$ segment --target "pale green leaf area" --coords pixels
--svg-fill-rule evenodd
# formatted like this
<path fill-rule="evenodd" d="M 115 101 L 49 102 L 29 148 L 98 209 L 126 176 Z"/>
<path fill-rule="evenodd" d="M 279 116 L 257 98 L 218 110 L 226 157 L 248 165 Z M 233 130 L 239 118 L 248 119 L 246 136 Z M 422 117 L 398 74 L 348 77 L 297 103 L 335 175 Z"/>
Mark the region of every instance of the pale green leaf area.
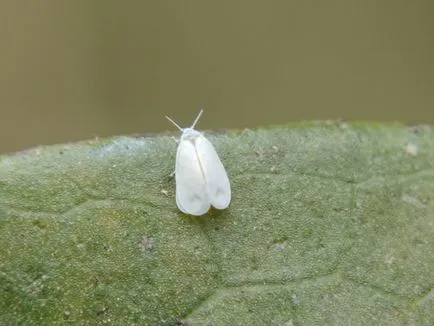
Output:
<path fill-rule="evenodd" d="M 0 157 L 0 325 L 69 324 L 168 325 L 433 325 L 434 307 L 434 134 L 431 127 L 407 127 L 397 124 L 304 123 L 303 124 L 220 134 L 205 133 L 215 146 L 230 176 L 233 193 L 231 206 L 223 211 L 212 210 L 204 216 L 196 218 L 184 215 L 177 209 L 175 201 L 175 180 L 169 177 L 175 166 L 176 145 L 168 135 L 144 138 L 121 137 L 74 144 L 45 147 Z"/>

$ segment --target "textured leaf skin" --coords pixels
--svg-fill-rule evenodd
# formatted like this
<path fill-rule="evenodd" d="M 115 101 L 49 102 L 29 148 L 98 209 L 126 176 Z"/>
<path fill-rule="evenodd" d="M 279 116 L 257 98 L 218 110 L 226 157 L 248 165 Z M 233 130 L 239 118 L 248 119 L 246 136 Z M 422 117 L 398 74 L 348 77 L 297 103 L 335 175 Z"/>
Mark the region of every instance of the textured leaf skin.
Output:
<path fill-rule="evenodd" d="M 336 123 L 313 123 L 221 134 L 206 133 L 219 153 L 231 180 L 233 196 L 230 208 L 224 211 L 212 211 L 200 218 L 187 217 L 178 211 L 174 197 L 175 183 L 169 176 L 174 169 L 175 145 L 167 135 L 144 138 L 123 137 L 73 144 L 44 147 L 0 157 L 0 325 L 70 324 L 216 325 L 433 325 L 434 307 L 434 134 L 430 126 L 410 128 L 398 125 Z"/>

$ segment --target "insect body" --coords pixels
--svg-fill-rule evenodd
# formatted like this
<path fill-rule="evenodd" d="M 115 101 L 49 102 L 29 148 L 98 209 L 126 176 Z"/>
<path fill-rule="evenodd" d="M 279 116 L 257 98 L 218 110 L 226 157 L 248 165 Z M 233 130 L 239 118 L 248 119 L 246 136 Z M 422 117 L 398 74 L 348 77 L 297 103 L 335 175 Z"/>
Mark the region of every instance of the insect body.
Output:
<path fill-rule="evenodd" d="M 231 192 L 229 180 L 226 172 L 212 144 L 198 131 L 194 128 L 204 110 L 201 110 L 190 128 L 182 128 L 170 118 L 166 116 L 166 118 L 182 132 L 177 151 L 176 158 L 175 176 L 176 180 L 176 202 L 179 209 L 184 213 L 197 216 L 205 214 L 209 209 L 211 205 L 218 209 L 224 209 L 229 206 L 231 198 Z"/>

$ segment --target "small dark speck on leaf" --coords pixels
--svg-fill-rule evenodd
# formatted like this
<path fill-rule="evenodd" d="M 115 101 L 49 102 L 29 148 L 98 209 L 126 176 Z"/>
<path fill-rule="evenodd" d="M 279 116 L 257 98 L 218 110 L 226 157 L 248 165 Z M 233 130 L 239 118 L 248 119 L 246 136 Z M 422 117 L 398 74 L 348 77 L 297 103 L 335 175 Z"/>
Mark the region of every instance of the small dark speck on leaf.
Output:
<path fill-rule="evenodd" d="M 179 318 L 176 318 L 174 324 L 175 325 L 186 325 L 185 321 Z"/>
<path fill-rule="evenodd" d="M 423 125 L 410 126 L 409 129 L 412 132 L 416 134 L 427 132 L 431 131 L 432 127 L 433 126 L 428 125 L 425 125 L 421 124 Z"/>
<path fill-rule="evenodd" d="M 263 155 L 262 151 L 258 150 L 255 150 L 254 152 L 261 160 L 263 156 Z"/>
<path fill-rule="evenodd" d="M 108 308 L 104 307 L 103 307 L 97 311 L 97 314 L 98 316 L 104 314 L 106 311 L 107 313 Z"/>
<path fill-rule="evenodd" d="M 39 220 L 34 220 L 32 223 L 32 224 L 40 229 L 45 229 L 45 227 L 44 223 L 43 223 Z"/>
<path fill-rule="evenodd" d="M 96 287 L 97 286 L 101 283 L 101 279 L 98 275 L 94 274 L 93 274 L 90 279 L 91 280 L 89 280 L 92 285 Z"/>

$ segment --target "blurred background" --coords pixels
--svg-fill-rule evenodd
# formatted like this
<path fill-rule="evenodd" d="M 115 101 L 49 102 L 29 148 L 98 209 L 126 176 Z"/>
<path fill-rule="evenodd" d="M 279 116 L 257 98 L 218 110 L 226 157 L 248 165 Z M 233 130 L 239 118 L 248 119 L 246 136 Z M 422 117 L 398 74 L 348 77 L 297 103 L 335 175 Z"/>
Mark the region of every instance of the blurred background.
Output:
<path fill-rule="evenodd" d="M 257 0 L 223 0 L 215 1 L 193 0 L 124 1 L 104 0 L 2 0 L 0 6 L 0 153 L 15 151 L 42 144 L 52 144 L 113 135 L 175 130 L 163 116 L 168 115 L 184 127 L 191 123 L 202 106 L 205 110 L 198 129 L 239 129 L 304 120 L 321 119 L 400 121 L 409 124 L 434 124 L 434 0 L 372 0 L 362 1 L 340 0 L 321 1 Z"/>

